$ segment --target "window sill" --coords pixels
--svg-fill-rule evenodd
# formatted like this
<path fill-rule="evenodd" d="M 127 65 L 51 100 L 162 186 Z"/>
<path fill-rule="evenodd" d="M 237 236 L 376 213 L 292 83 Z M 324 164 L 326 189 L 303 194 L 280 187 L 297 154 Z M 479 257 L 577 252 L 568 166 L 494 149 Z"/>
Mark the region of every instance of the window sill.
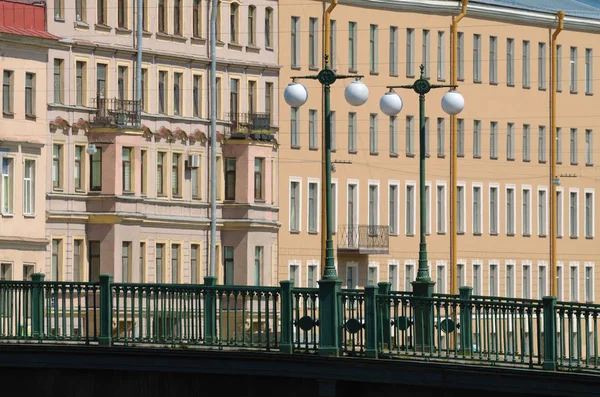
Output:
<path fill-rule="evenodd" d="M 594 238 L 594 236 L 586 236 L 585 239 L 588 240 L 593 240 Z"/>
<path fill-rule="evenodd" d="M 225 42 L 221 41 L 223 40 L 217 39 L 216 42 L 216 46 L 219 47 L 223 47 L 225 46 Z"/>
<path fill-rule="evenodd" d="M 35 121 L 37 120 L 37 116 L 32 114 L 26 114 L 25 117 L 26 119 L 31 121 Z"/>
<path fill-rule="evenodd" d="M 465 232 L 464 231 L 461 231 L 457 232 L 457 235 L 465 235 Z"/>
<path fill-rule="evenodd" d="M 463 76 L 462 78 L 460 77 L 456 79 L 458 80 L 457 81 L 465 82 L 463 81 L 465 81 Z"/>
<path fill-rule="evenodd" d="M 298 230 L 290 230 L 289 232 L 292 234 L 300 234 L 300 231 Z"/>
<path fill-rule="evenodd" d="M 191 37 L 190 40 L 192 44 L 198 44 L 202 45 L 206 44 L 207 39 L 200 37 Z"/>
<path fill-rule="evenodd" d="M 578 94 L 578 91 L 574 90 L 576 91 L 570 90 L 570 94 L 576 94 L 574 95 Z"/>
<path fill-rule="evenodd" d="M 592 167 L 595 165 L 592 163 L 586 163 L 585 166 L 588 167 Z"/>
<path fill-rule="evenodd" d="M 150 38 L 152 36 L 152 32 L 145 30 L 143 30 L 142 35 L 145 38 Z"/>
<path fill-rule="evenodd" d="M 65 21 L 65 19 L 61 17 L 55 17 L 54 20 L 55 22 L 64 23 Z"/>
<path fill-rule="evenodd" d="M 522 88 L 525 89 L 529 89 L 532 87 L 525 85 L 523 85 Z"/>
<path fill-rule="evenodd" d="M 94 25 L 95 29 L 95 30 L 109 33 L 110 32 L 112 31 L 112 27 L 109 26 L 104 24 L 98 24 L 98 23 Z"/>
<path fill-rule="evenodd" d="M 573 239 L 578 239 L 578 236 L 571 236 L 568 238 Z"/>
<path fill-rule="evenodd" d="M 446 82 L 446 80 L 447 79 L 443 78 L 438 77 L 437 80 L 439 82 Z"/>
<path fill-rule="evenodd" d="M 348 70 L 349 73 L 358 73 L 358 70 L 350 68 Z"/>
<path fill-rule="evenodd" d="M 546 164 L 547 161 L 545 160 L 538 160 L 538 163 L 542 164 Z"/>
<path fill-rule="evenodd" d="M 167 197 L 166 195 L 161 193 L 162 194 L 157 194 L 157 198 L 162 199 L 168 198 Z"/>
<path fill-rule="evenodd" d="M 296 150 L 300 150 L 301 148 L 301 146 L 296 146 L 292 145 L 291 148 L 292 149 Z"/>
<path fill-rule="evenodd" d="M 446 232 L 436 232 L 438 236 L 439 235 L 446 235 Z"/>
<path fill-rule="evenodd" d="M 593 96 L 593 93 L 591 92 L 586 92 L 585 95 L 588 96 Z"/>
<path fill-rule="evenodd" d="M 473 232 L 473 236 L 482 236 L 482 233 L 480 232 Z"/>
<path fill-rule="evenodd" d="M 370 152 L 370 155 L 374 156 L 378 156 L 379 154 L 379 152 Z"/>
<path fill-rule="evenodd" d="M 473 158 L 476 159 L 481 159 L 481 156 L 479 155 L 473 155 Z"/>
<path fill-rule="evenodd" d="M 23 214 L 23 217 L 26 219 L 32 219 L 36 217 L 36 214 Z"/>
<path fill-rule="evenodd" d="M 511 161 L 511 162 L 516 160 L 514 159 L 516 158 L 507 158 L 507 161 Z"/>
<path fill-rule="evenodd" d="M 379 72 L 377 71 L 370 71 L 370 75 L 377 76 L 379 75 Z"/>
<path fill-rule="evenodd" d="M 4 112 L 3 110 L 3 116 L 6 117 L 11 117 L 11 118 L 15 116 L 14 112 Z"/>
<path fill-rule="evenodd" d="M 522 237 L 527 237 L 527 238 L 531 237 L 531 234 L 525 233 L 523 233 Z"/>
<path fill-rule="evenodd" d="M 399 236 L 399 233 L 395 232 L 389 232 L 388 235 L 391 236 L 395 237 Z"/>
<path fill-rule="evenodd" d="M 490 232 L 490 234 L 489 232 L 490 236 L 498 236 L 498 233 L 496 232 Z"/>
<path fill-rule="evenodd" d="M 81 21 L 78 21 L 74 22 L 74 28 L 77 29 L 89 30 L 89 24 L 85 22 Z"/>
<path fill-rule="evenodd" d="M 86 192 L 86 191 L 82 189 L 77 189 L 76 187 L 75 192 L 77 194 L 85 194 Z"/>
<path fill-rule="evenodd" d="M 538 87 L 538 90 L 541 91 L 545 91 L 548 89 L 545 87 Z"/>
<path fill-rule="evenodd" d="M 482 84 L 482 81 L 480 80 L 475 80 L 474 78 L 473 83 L 476 84 Z"/>
<path fill-rule="evenodd" d="M 261 48 L 257 46 L 254 44 L 248 44 L 246 47 L 246 52 L 249 52 L 256 53 L 260 52 Z"/>
<path fill-rule="evenodd" d="M 55 187 L 54 186 L 53 191 L 58 192 L 63 192 L 64 190 L 63 188 Z"/>
<path fill-rule="evenodd" d="M 531 160 L 529 159 L 523 159 L 523 162 L 529 163 Z"/>
<path fill-rule="evenodd" d="M 498 160 L 498 157 L 496 156 L 490 156 L 490 160 Z"/>
<path fill-rule="evenodd" d="M 256 198 L 255 197 L 254 202 L 260 204 L 264 204 L 267 202 L 263 199 L 258 199 Z"/>
<path fill-rule="evenodd" d="M 409 237 L 413 237 L 416 235 L 413 233 L 406 233 L 406 236 Z"/>
<path fill-rule="evenodd" d="M 457 154 L 457 157 L 459 158 L 463 158 L 466 156 L 463 154 Z"/>
<path fill-rule="evenodd" d="M 507 236 L 510 237 L 514 237 L 515 235 L 515 233 L 507 233 Z"/>
<path fill-rule="evenodd" d="M 122 195 L 127 196 L 131 196 L 135 195 L 135 192 L 131 191 L 124 191 L 123 190 Z"/>
<path fill-rule="evenodd" d="M 124 27 L 116 27 L 115 30 L 116 33 L 120 35 L 131 35 L 132 31 L 131 29 Z"/>
<path fill-rule="evenodd" d="M 301 66 L 291 66 L 291 69 L 294 70 L 300 71 L 301 70 Z"/>
<path fill-rule="evenodd" d="M 392 77 L 398 77 L 400 76 L 396 73 L 390 73 L 389 76 Z"/>
<path fill-rule="evenodd" d="M 513 83 L 507 83 L 507 87 L 509 87 L 514 88 L 515 86 L 515 84 Z"/>
<path fill-rule="evenodd" d="M 397 158 L 399 157 L 398 153 L 389 153 L 389 156 L 393 158 Z"/>
<path fill-rule="evenodd" d="M 308 231 L 308 234 L 311 235 L 317 235 L 318 233 L 318 231 Z"/>
<path fill-rule="evenodd" d="M 180 200 L 183 199 L 182 195 L 176 194 L 178 195 L 174 194 L 172 195 L 172 199 Z"/>
<path fill-rule="evenodd" d="M 309 147 L 309 150 L 313 151 L 317 151 L 318 149 L 318 147 Z"/>
<path fill-rule="evenodd" d="M 4 218 L 13 218 L 14 216 L 14 214 L 10 213 L 3 213 L 0 215 Z"/>
<path fill-rule="evenodd" d="M 441 159 L 447 158 L 446 157 L 446 155 L 444 154 L 438 154 L 437 157 Z"/>
<path fill-rule="evenodd" d="M 542 238 L 546 238 L 548 236 L 545 234 L 539 234 L 538 237 Z"/>
<path fill-rule="evenodd" d="M 348 153 L 351 154 L 356 154 L 359 153 L 355 150 L 348 150 Z"/>
<path fill-rule="evenodd" d="M 267 46 L 266 45 L 265 50 L 273 52 L 271 51 L 274 51 L 274 48 L 269 46 Z"/>
<path fill-rule="evenodd" d="M 315 65 L 309 65 L 308 69 L 312 71 L 319 71 L 319 66 Z"/>
<path fill-rule="evenodd" d="M 228 49 L 239 51 L 241 51 L 243 48 L 244 47 L 240 44 L 235 42 L 231 42 L 227 44 Z"/>
<path fill-rule="evenodd" d="M 415 154 L 413 153 L 406 153 L 406 157 L 413 158 L 415 157 Z"/>
<path fill-rule="evenodd" d="M 577 166 L 578 164 L 578 162 L 571 162 L 570 165 Z"/>
<path fill-rule="evenodd" d="M 489 84 L 493 86 L 497 86 L 498 84 L 498 82 L 496 81 L 490 81 Z"/>

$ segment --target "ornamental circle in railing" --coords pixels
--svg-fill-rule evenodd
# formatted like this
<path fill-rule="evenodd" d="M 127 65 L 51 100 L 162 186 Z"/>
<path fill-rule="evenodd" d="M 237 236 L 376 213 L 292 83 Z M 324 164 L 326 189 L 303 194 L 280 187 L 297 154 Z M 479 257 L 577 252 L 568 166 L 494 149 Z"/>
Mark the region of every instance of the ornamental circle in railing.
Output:
<path fill-rule="evenodd" d="M 311 317 L 307 315 L 305 316 L 304 316 L 298 320 L 298 326 L 304 331 L 308 331 L 312 329 L 316 324 L 315 320 Z"/>
<path fill-rule="evenodd" d="M 354 334 L 358 332 L 363 329 L 363 325 L 359 320 L 352 318 L 347 320 L 344 326 L 344 327 L 349 333 Z"/>

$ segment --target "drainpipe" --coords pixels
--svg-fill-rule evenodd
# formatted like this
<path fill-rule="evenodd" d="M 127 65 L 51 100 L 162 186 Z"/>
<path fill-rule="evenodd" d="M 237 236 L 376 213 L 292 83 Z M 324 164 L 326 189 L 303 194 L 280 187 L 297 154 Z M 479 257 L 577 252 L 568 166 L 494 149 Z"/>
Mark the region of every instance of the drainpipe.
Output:
<path fill-rule="evenodd" d="M 330 15 L 333 10 L 338 4 L 338 0 L 332 0 L 332 2 L 324 12 L 324 25 L 323 29 L 324 33 L 324 43 L 323 58 L 330 55 Z M 328 208 L 321 211 L 321 275 L 323 275 L 326 261 L 326 245 L 327 235 L 326 231 L 327 225 L 327 214 Z M 322 154 L 321 181 L 321 203 L 326 203 L 326 191 L 325 187 L 326 173 L 326 140 L 325 127 L 323 129 L 321 150 Z M 323 111 L 322 119 L 323 121 L 323 126 L 325 126 L 326 121 L 325 111 Z M 322 109 L 325 109 L 324 103 L 325 91 L 325 86 L 323 86 L 323 104 Z"/>
<path fill-rule="evenodd" d="M 450 218 L 451 240 L 450 244 L 451 282 L 451 294 L 458 294 L 457 275 L 457 212 L 456 199 L 458 195 L 457 188 L 457 139 L 456 135 L 457 131 L 457 115 L 451 115 L 451 124 L 450 159 L 451 163 L 450 172 L 450 204 L 451 214 Z M 451 29 L 452 50 L 451 51 L 451 85 L 457 85 L 457 75 L 458 29 L 458 24 L 466 14 L 467 10 L 467 5 L 469 0 L 461 0 L 462 4 L 461 13 L 453 19 Z"/>
<path fill-rule="evenodd" d="M 555 203 L 556 197 L 556 188 L 559 181 L 556 172 L 556 161 L 557 157 L 556 148 L 556 88 L 557 78 L 556 55 L 557 51 L 556 46 L 557 37 L 563 29 L 563 24 L 565 13 L 564 11 L 558 11 L 558 27 L 553 33 L 551 39 L 551 53 L 550 62 L 551 74 L 550 89 L 551 93 L 550 100 L 551 113 L 550 130 L 551 135 L 549 148 L 550 152 L 550 162 L 549 183 L 551 192 L 549 197 L 550 217 L 550 237 L 549 241 L 550 249 L 550 255 L 549 259 L 551 296 L 556 296 L 557 292 L 556 265 L 556 234 L 557 224 Z"/>
<path fill-rule="evenodd" d="M 143 0 L 137 0 L 137 51 L 136 78 L 137 82 L 136 87 L 136 98 L 138 110 L 137 121 L 137 127 L 141 129 L 142 94 L 142 58 L 143 52 L 142 48 L 143 16 Z"/>
<path fill-rule="evenodd" d="M 217 186 L 216 159 L 217 135 L 216 127 L 217 109 L 216 76 L 216 24 L 218 0 L 212 0 L 211 25 L 211 36 L 210 40 L 211 44 L 211 141 L 211 205 L 210 262 L 210 276 L 215 277 L 216 262 L 216 218 L 217 214 L 216 205 L 216 190 Z"/>

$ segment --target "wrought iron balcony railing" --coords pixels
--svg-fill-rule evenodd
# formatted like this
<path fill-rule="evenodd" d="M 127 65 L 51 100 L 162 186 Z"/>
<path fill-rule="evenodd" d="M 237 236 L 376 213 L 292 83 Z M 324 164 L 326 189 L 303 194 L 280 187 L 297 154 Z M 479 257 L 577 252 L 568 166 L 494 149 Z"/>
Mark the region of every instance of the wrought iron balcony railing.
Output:
<path fill-rule="evenodd" d="M 140 101 L 130 100 L 123 100 L 115 98 L 108 98 L 96 97 L 93 100 L 96 111 L 92 124 L 98 126 L 123 128 L 126 127 L 135 127 L 140 125 L 141 117 L 141 110 Z"/>
<path fill-rule="evenodd" d="M 271 120 L 270 113 L 226 113 L 224 119 L 230 123 L 227 129 L 226 136 L 230 138 L 238 136 L 241 138 L 245 138 L 253 134 L 260 135 L 268 135 L 272 136 L 271 127 Z"/>
<path fill-rule="evenodd" d="M 352 252 L 362 254 L 389 253 L 389 227 L 381 225 L 341 225 L 338 231 L 338 251 Z"/>

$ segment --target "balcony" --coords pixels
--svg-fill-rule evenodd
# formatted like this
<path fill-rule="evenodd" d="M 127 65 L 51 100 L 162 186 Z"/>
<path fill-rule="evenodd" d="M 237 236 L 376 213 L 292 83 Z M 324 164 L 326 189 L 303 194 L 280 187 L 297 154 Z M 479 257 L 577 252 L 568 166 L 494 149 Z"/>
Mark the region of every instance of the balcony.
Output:
<path fill-rule="evenodd" d="M 92 99 L 96 112 L 91 124 L 96 127 L 123 128 L 139 128 L 141 121 L 141 107 L 139 101 L 131 100 L 123 100 L 115 98 L 104 98 L 99 97 Z"/>
<path fill-rule="evenodd" d="M 389 227 L 380 225 L 343 225 L 338 228 L 338 241 L 337 248 L 339 253 L 368 254 L 385 254 L 389 253 Z"/>
<path fill-rule="evenodd" d="M 225 134 L 228 139 L 251 139 L 256 140 L 271 141 L 274 139 L 274 135 L 270 125 L 271 121 L 270 113 L 225 113 L 225 120 L 230 122 Z"/>

